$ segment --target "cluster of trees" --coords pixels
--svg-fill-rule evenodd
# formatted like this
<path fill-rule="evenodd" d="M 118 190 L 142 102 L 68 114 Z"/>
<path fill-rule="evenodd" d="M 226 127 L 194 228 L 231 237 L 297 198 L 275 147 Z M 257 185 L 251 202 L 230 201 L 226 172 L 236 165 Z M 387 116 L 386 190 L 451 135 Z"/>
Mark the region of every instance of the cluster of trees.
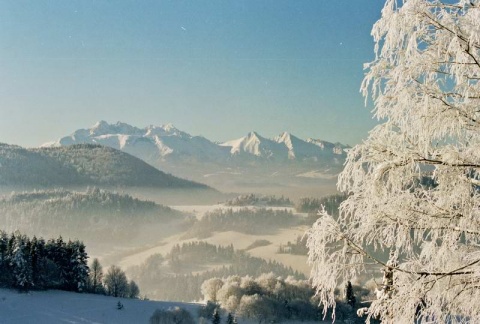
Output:
<path fill-rule="evenodd" d="M 216 246 L 203 241 L 199 241 L 195 242 L 191 242 L 173 246 L 170 252 L 166 256 L 169 265 L 175 273 L 179 273 L 186 269 L 188 269 L 199 264 L 220 264 L 228 262 L 232 262 L 235 256 L 235 252 L 233 245 L 225 246 Z"/>
<path fill-rule="evenodd" d="M 263 273 L 272 272 L 279 276 L 292 276 L 299 279 L 305 279 L 304 275 L 275 261 L 267 261 L 263 259 L 254 257 L 243 251 L 234 250 L 232 246 L 217 246 L 203 242 L 186 243 L 181 246 L 175 246 L 167 256 L 157 254 L 150 257 L 140 266 L 135 266 L 128 271 L 142 289 L 143 293 L 154 299 L 191 302 L 202 298 L 200 287 L 204 281 L 214 277 L 225 277 L 235 275 L 245 276 L 247 275 L 258 276 Z"/>
<path fill-rule="evenodd" d="M 227 315 L 225 310 L 221 308 L 219 304 L 210 301 L 206 301 L 208 302 L 203 306 L 198 309 L 199 323 L 205 324 L 207 323 L 218 324 L 222 323 L 222 318 L 225 318 L 224 324 L 238 324 L 237 317 L 234 313 L 230 312 L 229 311 Z"/>
<path fill-rule="evenodd" d="M 124 194 L 114 193 L 92 187 L 85 192 L 75 192 L 64 190 L 50 190 L 19 193 L 13 193 L 0 199 L 0 222 L 5 230 L 9 231 L 18 230 L 31 235 L 50 236 L 56 236 L 61 233 L 71 237 L 82 237 L 87 240 L 101 236 L 103 240 L 113 240 L 126 234 L 130 236 L 135 235 L 139 228 L 139 224 L 163 224 L 171 220 L 185 217 L 182 213 L 165 206 L 159 205 L 149 201 L 143 201 Z"/>
<path fill-rule="evenodd" d="M 65 242 L 61 237 L 46 241 L 42 238 L 36 238 L 35 236 L 31 239 L 27 236 L 16 232 L 9 235 L 4 231 L 0 231 L 0 287 L 13 288 L 23 291 L 35 289 L 55 289 L 111 295 L 115 297 L 124 297 L 137 298 L 139 294 L 139 288 L 133 280 L 129 282 L 121 269 L 115 266 L 111 266 L 104 277 L 102 267 L 96 258 L 89 267 L 87 263 L 88 255 L 82 242 L 77 240 Z"/>
<path fill-rule="evenodd" d="M 111 266 L 105 276 L 104 276 L 102 267 L 98 259 L 94 258 L 90 267 L 90 272 L 87 283 L 87 291 L 92 293 L 109 295 L 114 297 L 133 298 L 138 298 L 140 293 L 138 285 L 132 280 L 129 281 L 124 271 L 118 267 L 114 265 Z"/>
<path fill-rule="evenodd" d="M 282 244 L 278 247 L 277 253 L 284 254 L 302 255 L 306 255 L 308 254 L 307 241 L 307 236 L 303 235 L 298 235 L 295 242 L 291 242 L 289 240 L 286 245 Z"/>
<path fill-rule="evenodd" d="M 30 238 L 17 232 L 9 235 L 5 231 L 0 231 L 0 285 L 4 287 L 15 288 L 20 290 L 41 289 L 47 289 L 51 288 L 72 291 L 84 291 L 87 283 L 89 271 L 87 260 L 88 256 L 83 243 L 79 241 L 72 241 L 64 242 L 61 237 L 55 240 L 52 239 L 47 241 L 41 238 L 37 239 L 36 237 Z"/>
<path fill-rule="evenodd" d="M 267 246 L 272 244 L 273 243 L 267 240 L 261 239 L 260 240 L 256 240 L 253 242 L 243 250 L 247 251 L 260 247 Z"/>
<path fill-rule="evenodd" d="M 217 278 L 213 278 L 205 281 L 201 287 L 202 294 L 205 300 L 218 304 L 224 309 L 229 312 L 245 318 L 257 319 L 261 322 L 274 321 L 278 321 L 283 319 L 300 320 L 319 320 L 322 316 L 322 311 L 318 306 L 318 301 L 314 298 L 315 292 L 310 283 L 305 280 L 297 280 L 291 277 L 283 278 L 270 273 L 261 275 L 256 278 L 249 277 L 231 276 L 223 279 Z"/>
<path fill-rule="evenodd" d="M 244 195 L 241 195 L 233 199 L 229 200 L 224 204 L 227 206 L 259 206 L 257 205 L 266 206 L 271 206 L 286 207 L 293 206 L 293 204 L 288 197 L 282 196 L 278 198 L 276 196 L 272 195 L 258 196 L 254 194 L 248 194 Z"/>
<path fill-rule="evenodd" d="M 157 309 L 150 318 L 149 321 L 150 324 L 195 324 L 194 320 L 190 313 L 186 310 L 182 308 L 178 307 L 174 307 L 167 309 Z"/>
<path fill-rule="evenodd" d="M 333 215 L 338 215 L 338 211 L 340 204 L 348 197 L 343 194 L 334 194 L 326 197 L 318 198 L 307 197 L 299 199 L 295 205 L 296 211 L 302 213 L 307 213 L 316 215 L 321 210 L 324 208 L 329 213 Z"/>
<path fill-rule="evenodd" d="M 211 236 L 212 232 L 216 231 L 220 232 L 229 231 L 235 231 L 248 234 L 267 234 L 279 228 L 292 226 L 298 223 L 298 218 L 290 211 L 286 209 L 282 210 L 275 210 L 263 208 L 242 208 L 238 210 L 228 209 L 220 209 L 207 213 L 199 220 L 195 220 L 186 236 L 191 237 L 203 238 Z"/>

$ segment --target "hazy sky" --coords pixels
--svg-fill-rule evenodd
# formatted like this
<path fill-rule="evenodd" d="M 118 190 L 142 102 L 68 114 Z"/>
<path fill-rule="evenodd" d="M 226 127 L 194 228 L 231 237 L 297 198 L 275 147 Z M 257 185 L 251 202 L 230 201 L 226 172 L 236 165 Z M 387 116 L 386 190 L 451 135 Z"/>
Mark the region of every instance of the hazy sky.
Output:
<path fill-rule="evenodd" d="M 133 0 L 50 0 L 44 1 L 0 0 L 0 142 L 30 146 L 35 146 L 71 133 L 76 129 L 89 127 L 99 120 L 111 122 L 121 121 L 140 127 L 170 123 L 189 133 L 220 141 L 241 137 L 253 130 L 271 138 L 284 130 L 303 138 L 312 137 L 352 144 L 358 143 L 374 124 L 359 92 L 364 63 L 373 60 L 373 43 L 370 32 L 373 23 L 379 18 L 384 0 L 170 0 L 143 1 Z"/>

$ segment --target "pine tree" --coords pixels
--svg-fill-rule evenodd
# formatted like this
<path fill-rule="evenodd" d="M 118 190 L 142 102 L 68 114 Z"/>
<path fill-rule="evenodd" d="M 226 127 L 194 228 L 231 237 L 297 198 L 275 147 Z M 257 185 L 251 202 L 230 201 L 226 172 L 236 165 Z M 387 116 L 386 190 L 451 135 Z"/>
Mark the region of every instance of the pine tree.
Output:
<path fill-rule="evenodd" d="M 67 271 L 68 275 L 68 282 L 69 290 L 77 291 L 81 292 L 85 289 L 88 278 L 89 270 L 87 263 L 87 259 L 88 257 L 85 251 L 85 247 L 83 243 L 77 240 L 78 241 L 70 242 L 67 245 L 68 256 L 70 260 Z"/>
<path fill-rule="evenodd" d="M 13 247 L 12 255 L 10 260 L 10 264 L 12 268 L 13 278 L 13 286 L 18 289 L 23 291 L 27 291 L 33 287 L 33 283 L 32 270 L 29 249 L 30 244 L 28 240 L 25 236 L 20 235 L 16 235 Z"/>
<path fill-rule="evenodd" d="M 347 283 L 345 287 L 345 300 L 352 308 L 354 307 L 356 302 L 356 298 L 354 294 L 352 285 L 350 281 L 347 281 Z"/>
<path fill-rule="evenodd" d="M 6 284 L 7 283 L 11 281 L 10 276 L 11 271 L 10 270 L 10 256 L 8 252 L 9 239 L 8 236 L 5 231 L 0 231 L 0 283 Z"/>
<path fill-rule="evenodd" d="M 234 318 L 231 313 L 228 313 L 227 319 L 226 320 L 226 324 L 233 324 L 234 322 Z"/>
<path fill-rule="evenodd" d="M 212 316 L 212 324 L 220 324 L 221 320 L 221 318 L 217 307 L 214 311 L 213 315 Z"/>

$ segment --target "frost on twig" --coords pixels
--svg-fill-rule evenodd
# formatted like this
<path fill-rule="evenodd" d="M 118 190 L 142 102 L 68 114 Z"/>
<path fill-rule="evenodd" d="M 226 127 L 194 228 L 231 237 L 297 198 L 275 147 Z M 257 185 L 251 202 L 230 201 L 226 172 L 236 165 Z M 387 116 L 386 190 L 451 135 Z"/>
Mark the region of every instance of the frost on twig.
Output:
<path fill-rule="evenodd" d="M 312 281 L 324 307 L 335 308 L 334 290 L 365 271 L 365 262 L 375 262 L 379 267 L 394 270 L 394 290 L 384 291 L 382 296 L 389 297 L 376 299 L 368 308 L 367 321 L 374 315 L 386 323 L 468 322 L 480 322 L 480 241 L 480 0 L 441 1 L 437 0 L 387 0 L 380 19 L 373 27 L 372 34 L 376 43 L 374 61 L 366 65 L 367 72 L 361 88 L 364 95 L 371 98 L 375 106 L 373 112 L 381 123 L 371 130 L 367 139 L 349 151 L 344 170 L 339 177 L 338 188 L 349 196 L 341 205 L 339 216 L 335 218 L 322 211 L 319 219 L 308 232 L 309 261 L 312 266 Z M 395 264 L 373 257 L 371 250 L 394 250 L 398 258 Z"/>

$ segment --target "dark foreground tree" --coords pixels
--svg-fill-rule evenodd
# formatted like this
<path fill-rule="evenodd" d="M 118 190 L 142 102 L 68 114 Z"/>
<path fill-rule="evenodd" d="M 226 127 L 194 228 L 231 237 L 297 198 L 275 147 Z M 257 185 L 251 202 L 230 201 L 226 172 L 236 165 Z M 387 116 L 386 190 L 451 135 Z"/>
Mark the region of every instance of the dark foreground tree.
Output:
<path fill-rule="evenodd" d="M 138 285 L 134 282 L 136 281 L 131 280 L 128 285 L 128 297 L 131 298 L 135 299 L 139 297 L 140 291 Z"/>
<path fill-rule="evenodd" d="M 92 262 L 90 266 L 90 270 L 87 287 L 89 292 L 96 293 L 102 293 L 104 292 L 103 281 L 103 268 L 98 259 L 96 257 Z"/>
<path fill-rule="evenodd" d="M 106 291 L 108 295 L 115 297 L 128 297 L 129 287 L 127 278 L 124 271 L 118 267 L 114 265 L 112 265 L 105 276 L 104 282 Z"/>

